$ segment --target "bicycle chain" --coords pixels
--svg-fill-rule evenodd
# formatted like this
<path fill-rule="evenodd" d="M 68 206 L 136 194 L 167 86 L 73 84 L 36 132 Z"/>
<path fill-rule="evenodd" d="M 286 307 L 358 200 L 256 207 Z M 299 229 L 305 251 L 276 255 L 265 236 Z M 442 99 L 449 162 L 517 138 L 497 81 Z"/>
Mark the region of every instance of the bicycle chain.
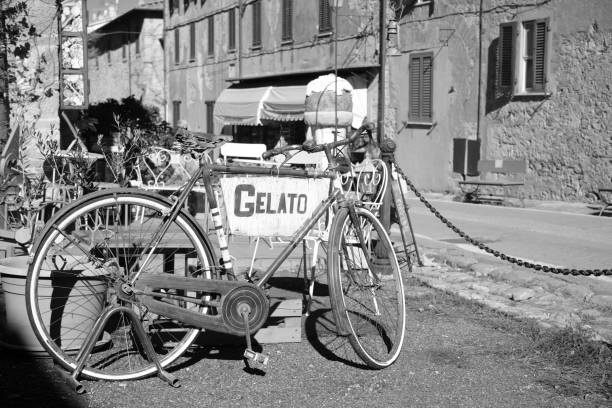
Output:
<path fill-rule="evenodd" d="M 434 207 L 424 197 L 414 186 L 402 170 L 393 156 L 392 161 L 395 166 L 397 172 L 406 182 L 408 186 L 425 206 L 443 223 L 469 243 L 490 254 L 505 261 L 524 267 L 536 270 L 550 273 L 567 275 L 598 276 L 604 275 L 607 276 L 612 276 L 612 269 L 574 269 L 557 267 L 553 267 L 526 261 L 515 257 L 509 256 L 482 243 L 471 237 L 457 227 L 450 221 L 446 218 Z"/>

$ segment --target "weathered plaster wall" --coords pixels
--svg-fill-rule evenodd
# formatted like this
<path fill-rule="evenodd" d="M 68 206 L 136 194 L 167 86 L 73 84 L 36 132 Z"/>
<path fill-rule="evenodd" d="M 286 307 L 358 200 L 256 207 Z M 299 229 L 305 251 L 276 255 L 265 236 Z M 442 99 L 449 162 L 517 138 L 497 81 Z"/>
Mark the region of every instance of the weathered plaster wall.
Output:
<path fill-rule="evenodd" d="M 476 138 L 478 83 L 478 54 L 476 45 L 478 41 L 478 15 L 472 12 L 476 7 L 468 0 L 450 2 L 434 1 L 434 13 L 430 15 L 430 6 L 416 7 L 400 21 L 399 36 L 399 55 L 389 58 L 390 76 L 390 103 L 387 109 L 394 114 L 396 123 L 397 156 L 401 166 L 413 182 L 419 187 L 426 190 L 443 191 L 453 190 L 457 186 L 452 173 L 452 138 Z M 433 52 L 433 119 L 431 124 L 421 126 L 408 121 L 408 69 L 410 54 L 418 52 Z"/>
<path fill-rule="evenodd" d="M 168 112 L 171 116 L 172 101 L 181 101 L 181 117 L 187 121 L 191 130 L 206 131 L 206 101 L 215 101 L 221 91 L 230 85 L 229 78 L 251 78 L 281 76 L 288 73 L 311 72 L 316 78 L 316 71 L 330 71 L 337 64 L 339 68 L 371 66 L 378 63 L 377 44 L 378 18 L 378 2 L 373 0 L 353 0 L 340 2 L 337 61 L 332 35 L 318 36 L 318 3 L 313 1 L 294 1 L 293 42 L 281 43 L 281 0 L 262 0 L 262 45 L 260 49 L 252 49 L 252 7 L 247 5 L 241 18 L 236 14 L 236 24 L 242 24 L 242 48 L 240 53 L 228 50 L 228 9 L 237 5 L 235 0 L 209 0 L 202 5 L 197 4 L 166 18 L 165 46 L 167 70 Z M 189 45 L 189 25 L 192 21 L 196 26 L 196 61 L 188 61 Z M 211 15 L 215 20 L 215 43 L 214 56 L 208 56 L 208 19 Z M 174 65 L 174 33 L 176 29 L 180 30 L 180 47 L 181 62 Z M 368 91 L 369 107 L 377 95 Z M 215 131 L 220 131 L 220 124 L 215 123 Z M 375 109 L 369 119 L 375 120 Z M 236 32 L 237 37 L 240 31 L 237 25 Z M 240 43 L 237 38 L 236 46 Z"/>
<path fill-rule="evenodd" d="M 163 35 L 163 20 L 159 18 L 145 18 L 141 15 L 129 20 L 124 20 L 108 26 L 101 30 L 90 33 L 89 62 L 88 62 L 90 86 L 90 103 L 102 102 L 110 98 L 118 100 L 133 95 L 137 98 L 142 100 L 144 105 L 158 107 L 163 118 L 165 109 L 164 80 L 164 51 L 160 40 Z M 138 31 L 140 35 L 140 54 L 136 53 L 136 37 L 130 39 L 123 34 L 131 31 Z M 126 44 L 126 58 L 122 54 L 122 46 Z M 107 57 L 110 53 L 110 63 Z"/>

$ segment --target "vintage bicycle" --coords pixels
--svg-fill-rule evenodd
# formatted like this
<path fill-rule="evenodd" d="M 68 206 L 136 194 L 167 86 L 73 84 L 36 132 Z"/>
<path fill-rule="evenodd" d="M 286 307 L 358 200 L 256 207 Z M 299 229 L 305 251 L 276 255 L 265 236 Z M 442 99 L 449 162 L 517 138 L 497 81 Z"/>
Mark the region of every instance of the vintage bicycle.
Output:
<path fill-rule="evenodd" d="M 186 351 L 202 331 L 224 333 L 245 337 L 247 346 L 243 357 L 250 363 L 267 363 L 267 356 L 252 350 L 251 337 L 267 320 L 271 302 L 265 291 L 266 285 L 287 258 L 317 223 L 332 214 L 327 234 L 327 269 L 330 301 L 338 334 L 347 338 L 358 355 L 369 367 L 380 369 L 391 365 L 400 355 L 405 333 L 405 302 L 401 272 L 390 238 L 377 216 L 336 182 L 346 168 L 338 158 L 338 150 L 363 138 L 364 126 L 345 140 L 324 144 L 307 143 L 266 152 L 264 158 L 297 150 L 325 153 L 330 166 L 325 170 L 279 166 L 269 168 L 244 165 L 213 163 L 204 152 L 198 154 L 200 166 L 176 196 L 170 198 L 151 192 L 130 188 L 105 190 L 87 195 L 64 208 L 47 223 L 34 243 L 26 284 L 26 304 L 31 325 L 42 346 L 65 371 L 66 376 L 78 390 L 83 390 L 78 378 L 110 380 L 131 380 L 157 374 L 172 385 L 179 383 L 166 369 Z M 215 177 L 233 175 L 263 175 L 306 181 L 325 180 L 335 187 L 297 230 L 287 245 L 261 276 L 251 281 L 236 278 L 219 205 L 218 190 L 213 188 Z M 210 237 L 184 207 L 189 194 L 197 185 L 205 189 L 216 236 Z M 257 210 L 269 197 L 265 196 L 253 204 Z M 297 201 L 290 205 L 288 197 L 284 209 L 301 206 Z M 278 217 L 285 216 L 277 207 Z"/>

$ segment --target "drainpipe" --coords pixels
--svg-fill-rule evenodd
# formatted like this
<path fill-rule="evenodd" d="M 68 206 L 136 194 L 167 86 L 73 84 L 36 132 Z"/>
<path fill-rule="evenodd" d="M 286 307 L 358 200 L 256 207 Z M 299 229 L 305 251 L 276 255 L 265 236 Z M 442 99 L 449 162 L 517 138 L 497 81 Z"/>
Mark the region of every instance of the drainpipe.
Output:
<path fill-rule="evenodd" d="M 385 95 L 387 44 L 387 14 L 387 0 L 380 0 L 379 21 L 379 79 L 378 96 L 378 123 L 377 136 L 379 146 L 382 146 L 385 138 L 384 131 L 385 101 Z M 380 221 L 388 232 L 390 228 L 391 204 L 391 195 L 389 187 L 385 193 L 380 212 Z M 390 165 L 391 154 L 384 154 L 382 158 L 384 159 L 389 171 Z M 388 174 L 391 174 L 390 170 Z"/>
<path fill-rule="evenodd" d="M 386 51 L 387 30 L 386 17 L 387 0 L 380 0 L 379 21 L 379 69 L 378 104 L 378 127 L 377 131 L 378 137 L 378 143 L 381 144 L 384 139 L 385 90 Z"/>
<path fill-rule="evenodd" d="M 482 88 L 482 37 L 483 23 L 482 19 L 483 1 L 485 0 L 480 0 L 479 9 L 479 21 L 478 44 L 478 80 L 477 103 L 477 120 L 476 139 L 479 140 L 481 139 L 480 131 L 481 121 L 481 112 L 482 106 L 481 96 Z M 481 149 L 483 144 L 481 143 Z"/>
<path fill-rule="evenodd" d="M 242 47 L 242 18 L 243 0 L 238 0 L 238 28 L 237 61 L 237 76 L 239 79 L 242 78 L 242 61 L 241 57 Z"/>

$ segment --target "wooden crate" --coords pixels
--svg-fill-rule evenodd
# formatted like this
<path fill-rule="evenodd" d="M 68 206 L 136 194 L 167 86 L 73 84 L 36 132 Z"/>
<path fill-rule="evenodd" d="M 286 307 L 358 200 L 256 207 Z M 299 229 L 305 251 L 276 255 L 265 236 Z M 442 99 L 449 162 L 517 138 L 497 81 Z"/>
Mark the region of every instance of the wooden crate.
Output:
<path fill-rule="evenodd" d="M 261 344 L 301 342 L 302 305 L 302 298 L 299 299 L 286 299 L 272 304 L 271 308 L 272 312 L 267 322 L 254 336 L 255 340 Z"/>

